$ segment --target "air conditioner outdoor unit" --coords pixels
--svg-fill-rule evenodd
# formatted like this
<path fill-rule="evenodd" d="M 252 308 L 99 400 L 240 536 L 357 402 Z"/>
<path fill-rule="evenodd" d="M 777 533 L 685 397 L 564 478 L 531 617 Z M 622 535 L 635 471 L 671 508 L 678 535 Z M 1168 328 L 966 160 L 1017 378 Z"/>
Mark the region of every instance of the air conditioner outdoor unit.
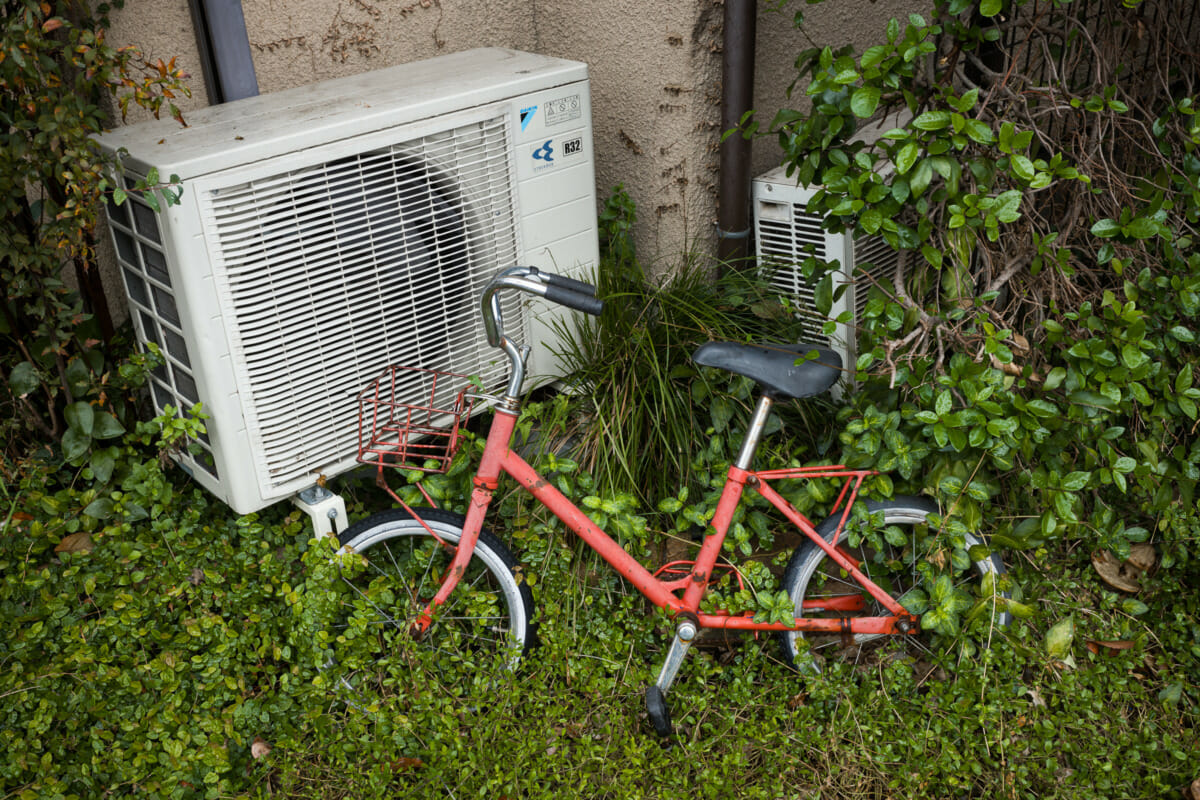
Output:
<path fill-rule="evenodd" d="M 155 407 L 189 408 L 199 400 L 210 417 L 201 455 L 179 457 L 196 479 L 240 513 L 249 513 L 353 467 L 357 450 L 357 393 L 393 363 L 477 375 L 489 391 L 502 388 L 504 363 L 487 345 L 479 311 L 480 290 L 498 269 L 521 263 L 583 278 L 598 258 L 589 86 L 585 64 L 507 50 L 483 48 L 192 111 L 184 129 L 172 120 L 128 126 L 99 137 L 103 150 L 121 156 L 128 186 L 154 168 L 162 180 L 175 173 L 182 179 L 182 203 L 155 211 L 138 196 L 107 212 L 137 334 L 160 347 L 167 361 L 151 378 Z M 533 345 L 529 373 L 547 379 L 556 372 L 549 346 L 562 313 L 538 302 L 510 301 L 504 321 Z M 426 389 L 413 382 L 411 403 L 427 403 Z"/>
<path fill-rule="evenodd" d="M 791 300 L 805 326 L 805 337 L 839 351 L 850 376 L 856 359 L 856 324 L 866 304 L 872 280 L 885 287 L 891 284 L 898 256 L 881 237 L 862 234 L 832 233 L 822 228 L 822 216 L 808 211 L 807 204 L 820 187 L 797 185 L 796 180 L 787 176 L 785 167 L 778 167 L 753 180 L 754 227 L 759 268 L 765 270 L 773 287 Z M 847 310 L 852 312 L 852 323 L 838 323 L 832 335 L 824 333 L 825 317 L 816 310 L 814 295 L 815 284 L 805 279 L 800 267 L 809 256 L 837 265 L 833 280 L 835 287 L 845 285 L 845 292 L 835 299 L 829 317 L 836 318 Z M 854 277 L 854 269 L 860 265 L 868 265 Z"/>

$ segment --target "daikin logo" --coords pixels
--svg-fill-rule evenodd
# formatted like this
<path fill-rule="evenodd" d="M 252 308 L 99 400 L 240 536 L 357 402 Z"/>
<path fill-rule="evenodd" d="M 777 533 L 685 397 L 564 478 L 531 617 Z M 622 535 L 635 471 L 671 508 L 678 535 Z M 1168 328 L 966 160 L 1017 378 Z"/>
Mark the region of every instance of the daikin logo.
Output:
<path fill-rule="evenodd" d="M 520 118 L 521 130 L 524 132 L 534 117 L 539 106 L 534 105 L 520 110 Z"/>
<path fill-rule="evenodd" d="M 536 160 L 541 160 L 551 164 L 553 160 L 552 155 L 554 151 L 552 144 L 552 140 L 547 140 L 544 144 L 533 152 L 532 157 Z"/>

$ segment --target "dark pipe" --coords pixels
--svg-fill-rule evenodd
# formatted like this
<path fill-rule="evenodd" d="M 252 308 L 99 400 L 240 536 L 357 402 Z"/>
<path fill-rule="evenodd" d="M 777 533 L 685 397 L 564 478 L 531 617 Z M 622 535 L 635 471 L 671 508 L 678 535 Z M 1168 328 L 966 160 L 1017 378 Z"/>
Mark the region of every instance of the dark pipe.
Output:
<path fill-rule="evenodd" d="M 721 133 L 737 127 L 743 115 L 752 108 L 754 79 L 757 0 L 724 0 L 723 85 L 721 109 Z M 725 138 L 720 147 L 720 166 L 718 210 L 718 257 L 725 263 L 743 262 L 748 256 L 751 227 L 749 210 L 751 142 L 737 132 Z"/>
<path fill-rule="evenodd" d="M 259 94 L 241 0 L 188 0 L 196 33 L 202 68 L 210 102 L 214 105 Z"/>

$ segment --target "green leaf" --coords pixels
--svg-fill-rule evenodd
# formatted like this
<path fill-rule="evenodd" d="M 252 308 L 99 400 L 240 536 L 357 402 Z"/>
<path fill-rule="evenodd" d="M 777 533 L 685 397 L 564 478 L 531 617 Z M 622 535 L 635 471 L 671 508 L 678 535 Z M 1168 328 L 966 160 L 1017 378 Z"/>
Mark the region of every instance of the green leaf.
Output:
<path fill-rule="evenodd" d="M 964 127 L 964 131 L 971 140 L 981 144 L 990 144 L 994 139 L 994 134 L 991 128 L 981 121 L 977 120 L 967 120 Z"/>
<path fill-rule="evenodd" d="M 1027 409 L 1033 416 L 1044 419 L 1050 418 L 1058 415 L 1059 410 L 1055 404 L 1045 400 L 1036 399 L 1028 402 Z"/>
<path fill-rule="evenodd" d="M 95 414 L 95 418 L 92 432 L 92 436 L 97 439 L 108 439 L 115 438 L 124 434 L 126 430 L 122 424 L 111 413 L 104 411 L 100 411 Z"/>
<path fill-rule="evenodd" d="M 893 49 L 882 45 L 877 45 L 868 48 L 864 51 L 860 60 L 861 66 L 865 69 L 876 65 L 882 61 Z"/>
<path fill-rule="evenodd" d="M 1151 238 L 1157 234 L 1160 228 L 1159 224 L 1154 220 L 1148 217 L 1137 217 L 1122 229 L 1123 233 L 1132 238 L 1140 240 Z"/>
<path fill-rule="evenodd" d="M 935 412 L 940 417 L 944 417 L 952 410 L 952 398 L 949 390 L 943 390 L 938 396 L 935 403 Z"/>
<path fill-rule="evenodd" d="M 95 417 L 94 408 L 88 403 L 84 401 L 78 401 L 66 407 L 64 414 L 69 427 L 83 435 L 88 437 L 92 436 Z"/>
<path fill-rule="evenodd" d="M 1090 479 L 1090 473 L 1081 471 L 1073 471 L 1063 478 L 1061 482 L 1061 488 L 1068 491 L 1080 491 L 1086 487 Z"/>
<path fill-rule="evenodd" d="M 1125 474 L 1133 471 L 1136 467 L 1136 461 L 1132 457 L 1126 456 L 1122 456 L 1116 460 L 1113 465 L 1113 471 Z"/>
<path fill-rule="evenodd" d="M 933 176 L 933 170 L 929 159 L 927 158 L 921 161 L 914 171 L 910 181 L 910 186 L 913 196 L 918 197 L 922 194 L 929 185 Z"/>
<path fill-rule="evenodd" d="M 83 513 L 96 519 L 103 520 L 111 516 L 114 504 L 110 498 L 104 497 L 95 500 L 88 505 L 83 509 Z"/>
<path fill-rule="evenodd" d="M 93 451 L 89 464 L 93 472 L 96 481 L 101 484 L 106 483 L 110 479 L 115 467 L 115 458 L 112 452 L 113 448 L 105 448 L 105 449 Z"/>
<path fill-rule="evenodd" d="M 828 272 L 823 276 L 814 289 L 814 304 L 818 312 L 828 317 L 832 308 L 833 296 L 833 272 Z"/>
<path fill-rule="evenodd" d="M 83 433 L 74 427 L 70 427 L 64 434 L 61 441 L 64 458 L 69 462 L 74 462 L 86 455 L 92 444 L 91 436 Z"/>
<path fill-rule="evenodd" d="M 920 130 L 929 131 L 939 130 L 948 127 L 951 121 L 951 117 L 950 113 L 943 111 L 929 111 L 922 114 L 913 120 L 911 124 L 916 128 Z"/>
<path fill-rule="evenodd" d="M 1122 608 L 1124 612 L 1134 616 L 1139 616 L 1146 613 L 1149 609 L 1146 604 L 1134 598 L 1129 598 L 1122 601 Z"/>
<path fill-rule="evenodd" d="M 678 512 L 682 508 L 683 504 L 681 500 L 675 497 L 668 497 L 659 502 L 657 508 L 661 512 L 671 514 Z"/>
<path fill-rule="evenodd" d="M 1114 410 L 1118 404 L 1103 394 L 1085 390 L 1072 392 L 1069 397 L 1072 403 L 1079 405 L 1091 407 L 1098 407 L 1107 410 Z"/>
<path fill-rule="evenodd" d="M 1047 632 L 1044 643 L 1048 654 L 1053 658 L 1063 660 L 1070 654 L 1075 634 L 1075 624 L 1073 618 L 1069 616 L 1056 624 Z"/>
<path fill-rule="evenodd" d="M 1022 197 L 1021 193 L 1017 190 L 1009 190 L 997 196 L 997 204 L 995 207 L 995 213 L 1000 222 L 1009 223 L 1016 221 L 1021 215 L 1019 210 Z"/>
<path fill-rule="evenodd" d="M 714 430 L 718 433 L 723 432 L 727 427 L 730 420 L 732 419 L 734 410 L 732 402 L 730 398 L 722 395 L 714 398 L 710 406 L 710 412 L 712 419 Z"/>
<path fill-rule="evenodd" d="M 1115 220 L 1109 219 L 1101 219 L 1094 224 L 1091 229 L 1091 233 L 1096 236 L 1102 238 L 1111 238 L 1119 235 L 1122 231 L 1121 226 Z"/>
<path fill-rule="evenodd" d="M 919 147 L 917 143 L 913 141 L 908 141 L 899 151 L 896 156 L 896 168 L 899 174 L 905 174 L 910 170 L 918 158 L 919 152 Z"/>
<path fill-rule="evenodd" d="M 1122 360 L 1129 369 L 1136 369 L 1140 367 L 1148 361 L 1148 356 L 1135 344 L 1131 343 L 1123 346 L 1121 353 Z"/>
<path fill-rule="evenodd" d="M 870 208 L 861 215 L 860 223 L 865 233 L 873 235 L 878 232 L 884 220 L 883 212 L 876 208 Z"/>
<path fill-rule="evenodd" d="M 854 91 L 851 97 L 851 110 L 858 118 L 867 118 L 874 114 L 878 106 L 881 96 L 881 90 L 873 86 L 863 86 Z"/>
<path fill-rule="evenodd" d="M 1020 178 L 1024 180 L 1029 181 L 1033 179 L 1035 174 L 1035 169 L 1030 159 L 1025 156 L 1018 154 L 1013 154 L 1010 158 L 1010 162 L 1013 172 Z"/>
<path fill-rule="evenodd" d="M 1000 13 L 1002 6 L 1002 0 L 981 0 L 979 7 L 979 12 L 982 16 L 989 17 L 993 17 Z"/>
<path fill-rule="evenodd" d="M 1048 391 L 1058 388 L 1063 382 L 1067 376 L 1067 370 L 1062 367 L 1054 367 L 1048 374 L 1044 383 L 1044 389 Z"/>
<path fill-rule="evenodd" d="M 39 387 L 41 382 L 34 366 L 31 362 L 24 361 L 16 365 L 10 374 L 9 383 L 12 392 L 19 398 L 25 397 Z"/>
<path fill-rule="evenodd" d="M 1166 686 L 1158 693 L 1157 698 L 1165 704 L 1170 706 L 1174 706 L 1178 705 L 1183 695 L 1183 687 L 1184 685 L 1182 681 L 1176 681 Z"/>

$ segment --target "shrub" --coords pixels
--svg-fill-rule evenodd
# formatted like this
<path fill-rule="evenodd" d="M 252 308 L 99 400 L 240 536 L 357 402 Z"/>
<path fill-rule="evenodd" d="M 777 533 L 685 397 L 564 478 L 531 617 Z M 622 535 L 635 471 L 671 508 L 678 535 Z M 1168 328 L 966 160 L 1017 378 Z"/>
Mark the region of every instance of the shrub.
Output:
<path fill-rule="evenodd" d="M 858 54 L 826 48 L 804 52 L 799 59 L 812 114 L 782 109 L 772 123 L 793 176 L 823 186 L 811 204 L 833 227 L 882 236 L 901 256 L 897 273 L 869 289 L 857 367 L 864 389 L 840 415 L 847 463 L 899 471 L 911 490 L 933 493 L 968 526 L 1015 550 L 1081 540 L 1085 549 L 1109 548 L 1123 558 L 1134 542 L 1153 541 L 1162 552 L 1162 566 L 1185 578 L 1197 575 L 1195 485 L 1200 472 L 1196 329 L 1200 303 L 1200 258 L 1193 247 L 1200 210 L 1200 125 L 1195 114 L 1196 47 L 1171 13 L 1151 13 L 1139 3 L 1061 3 L 937 0 L 931 19 L 916 14 L 888 24 L 880 42 Z M 899 110 L 909 119 L 872 145 L 852 138 L 861 121 Z M 1139 44 L 1147 24 L 1161 45 L 1148 51 Z"/>
<path fill-rule="evenodd" d="M 3 4 L 4 25 L 0 47 L 0 278 L 7 290 L 0 308 L 0 429 L 10 456 L 35 443 L 50 444 L 74 436 L 63 445 L 69 452 L 92 432 L 88 420 L 67 410 L 82 402 L 130 427 L 134 419 L 116 375 L 116 361 L 106 343 L 114 334 L 99 278 L 95 252 L 95 228 L 102 199 L 121 203 L 128 191 L 143 192 L 151 205 L 177 200 L 178 188 L 156 186 L 157 175 L 133 185 L 112 182 L 108 163 L 91 137 L 106 126 L 113 98 L 123 115 L 131 103 L 183 119 L 171 98 L 189 93 L 176 63 L 149 62 L 134 47 L 115 48 L 104 41 L 110 5 L 34 0 L 9 0 Z M 72 274 L 77 288 L 71 288 L 63 271 Z"/>

